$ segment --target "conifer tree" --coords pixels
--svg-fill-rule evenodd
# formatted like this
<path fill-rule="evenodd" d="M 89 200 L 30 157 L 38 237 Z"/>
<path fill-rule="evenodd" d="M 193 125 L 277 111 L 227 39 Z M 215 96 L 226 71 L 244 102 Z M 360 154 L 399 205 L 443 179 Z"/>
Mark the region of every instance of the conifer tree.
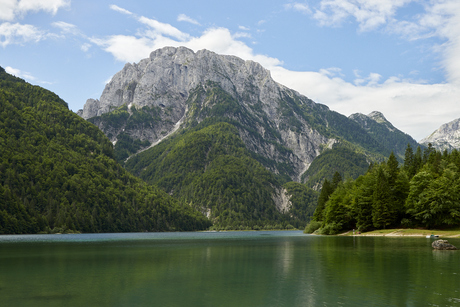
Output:
<path fill-rule="evenodd" d="M 357 179 L 357 185 L 355 197 L 354 212 L 355 210 L 356 224 L 357 228 L 361 231 L 367 231 L 373 228 L 372 211 L 374 187 L 375 185 L 375 177 L 373 173 L 370 172 L 365 175 Z"/>
<path fill-rule="evenodd" d="M 332 187 L 334 191 L 342 181 L 342 177 L 339 172 L 336 171 L 333 176 L 332 181 Z"/>
<path fill-rule="evenodd" d="M 377 228 L 385 228 L 393 223 L 396 219 L 396 214 L 393 209 L 392 198 L 390 187 L 389 180 L 384 171 L 382 167 L 379 167 L 377 171 L 376 183 L 373 195 L 372 218 L 373 222 L 373 226 Z"/>
<path fill-rule="evenodd" d="M 404 167 L 404 169 L 407 173 L 410 179 L 411 178 L 415 175 L 416 170 L 415 167 L 416 167 L 415 162 L 415 158 L 412 147 L 408 144 L 405 152 Z"/>
<path fill-rule="evenodd" d="M 316 221 L 323 221 L 324 218 L 323 213 L 326 203 L 328 200 L 331 194 L 333 193 L 334 189 L 331 183 L 326 179 L 325 179 L 319 196 L 318 199 L 317 206 L 313 215 L 313 220 Z"/>

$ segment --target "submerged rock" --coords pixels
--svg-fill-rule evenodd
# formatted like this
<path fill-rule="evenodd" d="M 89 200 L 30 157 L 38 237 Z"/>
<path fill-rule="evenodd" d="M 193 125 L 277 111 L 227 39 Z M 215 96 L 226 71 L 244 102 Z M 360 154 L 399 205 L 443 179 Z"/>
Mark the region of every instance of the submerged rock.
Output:
<path fill-rule="evenodd" d="M 435 249 L 440 250 L 457 250 L 457 248 L 453 245 L 447 242 L 449 241 L 445 240 L 439 239 L 441 240 L 437 240 L 432 243 L 432 247 Z"/>

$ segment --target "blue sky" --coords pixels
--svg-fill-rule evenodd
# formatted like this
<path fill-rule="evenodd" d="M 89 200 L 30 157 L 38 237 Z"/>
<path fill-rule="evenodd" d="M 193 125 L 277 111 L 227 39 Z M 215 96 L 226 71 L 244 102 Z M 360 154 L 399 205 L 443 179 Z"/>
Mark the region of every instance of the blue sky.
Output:
<path fill-rule="evenodd" d="M 99 98 L 107 81 L 128 62 L 137 62 L 154 50 L 166 46 L 186 46 L 194 50 L 207 49 L 222 54 L 232 54 L 247 60 L 257 61 L 270 70 L 275 80 L 347 116 L 358 112 L 367 114 L 375 110 L 380 111 L 399 129 L 419 140 L 430 134 L 442 124 L 460 117 L 460 0 L 319 0 L 297 1 L 284 0 L 244 1 L 187 1 L 25 0 L 0 0 L 0 65 L 10 73 L 53 91 L 69 103 L 69 108 L 75 111 L 82 108 L 87 98 Z"/>

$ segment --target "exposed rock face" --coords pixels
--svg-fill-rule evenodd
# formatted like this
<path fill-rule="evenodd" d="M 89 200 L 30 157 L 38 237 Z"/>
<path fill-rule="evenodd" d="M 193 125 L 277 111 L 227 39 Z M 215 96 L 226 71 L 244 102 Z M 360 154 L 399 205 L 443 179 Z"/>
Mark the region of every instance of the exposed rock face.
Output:
<path fill-rule="evenodd" d="M 437 240 L 432 243 L 432 247 L 437 250 L 457 250 L 457 248 L 453 245 L 447 242 L 449 241 L 445 240 L 439 239 L 441 240 Z"/>
<path fill-rule="evenodd" d="M 115 143 L 119 134 L 124 133 L 130 135 L 133 139 L 146 140 L 154 144 L 177 129 L 177 124 L 203 120 L 208 115 L 203 111 L 213 105 L 209 93 L 216 87 L 220 88 L 236 102 L 244 114 L 249 114 L 245 118 L 228 112 L 222 115 L 241 122 L 240 135 L 249 150 L 277 163 L 289 163 L 293 170 L 290 175 L 293 180 L 300 180 L 301 175 L 324 147 L 330 146 L 336 142 L 335 138 L 326 137 L 313 128 L 301 111 L 310 109 L 316 112 L 328 112 L 328 107 L 317 104 L 296 92 L 274 81 L 270 76 L 270 72 L 257 63 L 243 60 L 234 56 L 219 55 L 206 50 L 201 50 L 195 53 L 191 49 L 167 47 L 152 52 L 149 58 L 141 60 L 138 64 L 128 64 L 112 78 L 105 88 L 99 100 L 88 99 L 83 109 L 78 112 L 83 118 L 88 119 L 93 117 L 92 121 Z M 111 125 L 101 117 L 95 118 L 123 106 L 128 106 L 128 112 L 132 115 L 133 106 L 137 110 L 147 107 L 159 116 L 154 125 Z M 207 92 L 205 99 L 196 93 Z M 276 166 L 270 166 L 271 171 L 279 172 Z"/>
<path fill-rule="evenodd" d="M 236 98 L 244 95 L 248 89 L 257 85 L 258 89 L 251 98 L 259 98 L 264 101 L 279 97 L 279 90 L 281 86 L 272 80 L 269 71 L 253 61 L 244 61 L 236 57 L 219 55 L 206 50 L 201 50 L 196 53 L 184 47 L 175 48 L 167 47 L 152 52 L 150 58 L 142 60 L 137 64 L 126 64 L 124 68 L 114 76 L 105 88 L 99 100 L 89 99 L 83 108 L 82 115 L 85 119 L 106 113 L 119 106 L 132 103 L 138 107 L 149 106 L 160 106 L 164 108 L 170 107 L 184 109 L 189 92 L 200 84 L 205 84 L 207 80 L 219 83 L 224 90 Z M 268 113 L 276 113 L 275 109 L 267 106 Z"/>
<path fill-rule="evenodd" d="M 437 149 L 442 151 L 446 149 L 449 150 L 456 149 L 460 149 L 460 119 L 457 119 L 443 125 L 435 131 L 429 136 L 421 140 L 420 143 L 427 146 L 430 142 L 436 150 Z"/>
<path fill-rule="evenodd" d="M 384 116 L 381 112 L 375 111 L 374 111 L 369 114 L 365 115 L 361 113 L 356 113 L 349 116 L 349 118 L 355 121 L 360 124 L 363 128 L 367 129 L 371 129 L 371 125 L 375 122 L 375 123 L 382 124 L 391 132 L 395 131 L 396 129 Z"/>
<path fill-rule="evenodd" d="M 275 203 L 276 207 L 279 212 L 285 213 L 289 212 L 290 207 L 291 209 L 292 204 L 290 200 L 290 196 L 288 194 L 286 188 L 281 188 L 283 189 L 277 189 L 275 194 L 273 195 L 273 199 Z"/>

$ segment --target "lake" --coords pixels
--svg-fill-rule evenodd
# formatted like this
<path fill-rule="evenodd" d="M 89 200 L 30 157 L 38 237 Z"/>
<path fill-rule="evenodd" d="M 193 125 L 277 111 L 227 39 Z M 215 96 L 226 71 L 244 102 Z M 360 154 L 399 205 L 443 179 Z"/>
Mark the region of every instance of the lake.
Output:
<path fill-rule="evenodd" d="M 113 234 L 21 235 L 0 235 L 0 306 L 7 306 L 460 306 L 460 251 L 432 251 L 430 238 L 353 237 L 319 236 L 306 235 L 299 231 L 256 231 L 247 232 L 132 233 Z M 460 239 L 449 239 L 450 243 L 460 247 Z"/>

